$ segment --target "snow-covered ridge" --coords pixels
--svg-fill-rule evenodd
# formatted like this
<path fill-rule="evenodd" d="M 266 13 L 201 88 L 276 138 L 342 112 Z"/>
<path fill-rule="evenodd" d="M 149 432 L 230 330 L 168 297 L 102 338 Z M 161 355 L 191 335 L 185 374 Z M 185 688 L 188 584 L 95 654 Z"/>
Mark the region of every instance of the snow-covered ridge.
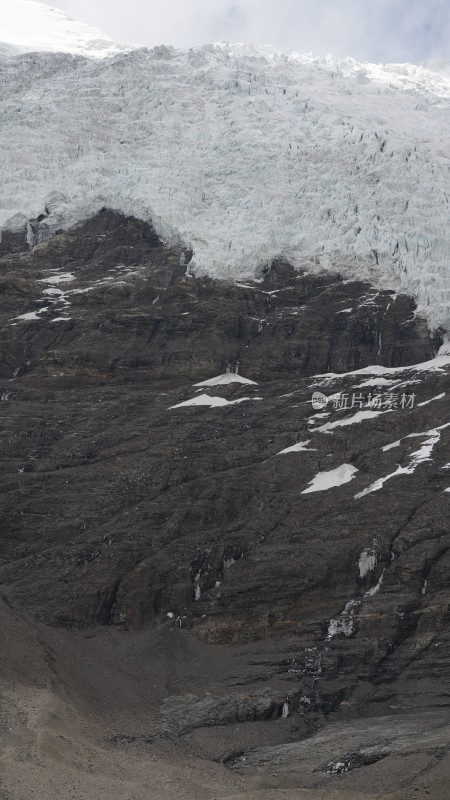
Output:
<path fill-rule="evenodd" d="M 109 57 L 130 50 L 132 46 L 118 44 L 100 30 L 78 22 L 64 12 L 36 0 L 0 0 L 0 52 L 31 52 L 38 51 L 59 53 L 63 52 L 97 58 Z"/>
<path fill-rule="evenodd" d="M 106 206 L 153 221 L 158 233 L 168 240 L 179 238 L 195 250 L 190 269 L 197 275 L 205 274 L 230 279 L 252 279 L 273 258 L 281 255 L 311 271 L 336 268 L 348 278 L 368 279 L 377 286 L 412 293 L 431 326 L 450 326 L 450 210 L 448 185 L 450 174 L 450 79 L 445 66 L 375 65 L 298 55 L 286 56 L 268 48 L 218 44 L 181 52 L 167 47 L 138 49 L 103 60 L 46 54 L 0 57 L 0 148 L 0 228 L 18 227 L 48 210 L 47 226 L 52 230 L 68 226 Z M 0 0 L 10 4 L 33 0 Z"/>
<path fill-rule="evenodd" d="M 393 88 L 429 93 L 438 97 L 450 98 L 450 64 L 433 59 L 423 64 L 399 63 L 377 64 L 366 62 L 359 62 L 350 57 L 344 58 L 337 58 L 330 54 L 326 56 L 315 56 L 311 53 L 302 53 L 294 52 L 289 55 L 269 45 L 259 46 L 253 44 L 220 42 L 213 45 L 234 57 L 249 57 L 296 62 L 300 64 L 314 66 L 345 77 L 356 77 L 362 83 L 369 81 L 377 81 Z"/>

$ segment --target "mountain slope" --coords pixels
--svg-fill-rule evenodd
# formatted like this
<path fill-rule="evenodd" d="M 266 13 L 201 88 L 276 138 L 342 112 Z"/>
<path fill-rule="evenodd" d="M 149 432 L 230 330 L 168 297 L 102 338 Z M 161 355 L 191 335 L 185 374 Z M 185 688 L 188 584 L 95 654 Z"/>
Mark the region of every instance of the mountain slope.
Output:
<path fill-rule="evenodd" d="M 17 53 L 8 45 L 1 49 L 0 432 L 0 630 L 0 795 L 3 800 L 34 798 L 207 800 L 445 800 L 449 781 L 449 635 L 450 353 L 436 355 L 448 313 L 447 157 L 449 84 L 445 70 L 398 65 L 383 67 L 281 54 L 244 45 L 207 47 L 185 53 L 163 47 L 93 59 L 72 52 Z M 78 41 L 70 23 L 63 49 Z"/>
<path fill-rule="evenodd" d="M 253 277 L 275 257 L 281 256 L 312 271 L 337 268 L 349 278 L 358 276 L 379 286 L 408 292 L 418 300 L 418 313 L 426 316 L 431 327 L 448 326 L 450 311 L 449 268 L 450 260 L 449 193 L 450 85 L 447 72 L 406 65 L 378 66 L 295 55 L 290 57 L 249 46 L 216 45 L 183 52 L 171 48 L 139 49 L 112 59 L 74 62 L 70 56 L 46 56 L 25 56 L 0 60 L 1 101 L 0 228 L 23 227 L 29 219 L 41 219 L 27 235 L 31 244 L 107 206 L 152 222 L 160 235 L 171 241 L 179 239 L 194 250 L 191 273 L 235 279 Z"/>
<path fill-rule="evenodd" d="M 150 225 L 106 211 L 27 251 L 17 236 L 4 237 L 0 258 L 0 473 L 0 615 L 4 644 L 0 653 L 1 796 L 13 800 L 65 795 L 88 800 L 180 797 L 330 800 L 444 800 L 448 784 L 449 610 L 450 356 L 433 358 L 435 346 L 423 321 L 414 318 L 412 299 L 331 274 L 300 274 L 279 260 L 260 282 L 239 283 L 186 276 L 190 252 L 161 243 Z M 312 406 L 313 391 L 325 394 L 326 407 Z"/>

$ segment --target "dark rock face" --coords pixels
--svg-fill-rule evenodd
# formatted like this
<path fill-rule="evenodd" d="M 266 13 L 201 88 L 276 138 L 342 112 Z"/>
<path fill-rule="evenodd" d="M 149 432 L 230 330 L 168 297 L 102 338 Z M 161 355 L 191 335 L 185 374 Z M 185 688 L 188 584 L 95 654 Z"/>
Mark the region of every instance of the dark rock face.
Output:
<path fill-rule="evenodd" d="M 2 234 L 0 244 L 0 258 L 6 255 L 10 255 L 27 252 L 29 248 L 27 241 L 27 230 L 26 226 L 16 231 L 3 231 Z"/>
<path fill-rule="evenodd" d="M 343 371 L 375 364 L 394 366 L 416 363 L 432 357 L 439 342 L 431 340 L 423 321 L 413 318 L 414 301 L 387 291 L 378 293 L 362 282 L 345 283 L 336 275 L 298 274 L 284 262 L 276 262 L 262 283 L 244 286 L 207 279 L 194 280 L 185 274 L 191 254 L 179 247 L 165 248 L 149 225 L 106 211 L 24 254 L 10 253 L 0 258 L 2 314 L 0 375 L 8 379 L 16 369 L 54 377 L 99 378 L 133 381 L 167 379 L 190 381 L 239 362 L 241 370 L 263 379 L 307 375 L 330 370 Z M 39 319 L 16 320 L 19 315 L 35 313 Z"/>
<path fill-rule="evenodd" d="M 353 748 L 348 727 L 351 719 L 421 714 L 445 705 L 449 690 L 449 601 L 450 373 L 448 367 L 407 368 L 434 357 L 438 343 L 415 316 L 412 300 L 331 275 L 297 274 L 285 262 L 276 262 L 261 282 L 244 286 L 186 276 L 190 253 L 179 247 L 164 247 L 149 225 L 106 211 L 24 254 L 12 250 L 0 258 L 2 462 L 1 591 L 11 605 L 46 623 L 71 629 L 99 625 L 130 632 L 145 627 L 233 653 L 232 665 L 224 663 L 219 683 L 206 675 L 194 694 L 172 689 L 155 713 L 153 737 L 180 734 L 233 723 L 277 724 L 278 740 L 249 753 L 236 733 L 236 755 L 218 747 L 214 755 L 234 770 L 295 772 L 304 736 L 319 735 L 326 718 L 344 726 L 342 745 L 333 762 L 328 739 L 311 739 L 311 776 L 304 785 L 318 787 L 325 778 L 412 752 L 422 722 L 410 716 L 401 749 L 394 734 L 372 752 L 381 722 Z M 240 374 L 258 383 L 192 386 L 238 365 Z M 402 368 L 380 376 L 375 369 L 337 377 L 317 373 L 348 372 L 375 364 Z M 203 394 L 221 399 L 218 406 L 178 406 Z M 320 411 L 311 408 L 313 390 L 335 397 Z M 426 745 L 431 760 L 443 745 L 447 729 L 439 717 L 442 736 Z M 117 730 L 117 741 L 133 741 L 135 730 Z M 382 394 L 381 405 L 368 405 L 369 396 Z M 304 447 L 279 454 L 302 441 Z M 318 492 L 313 481 L 322 472 Z"/>

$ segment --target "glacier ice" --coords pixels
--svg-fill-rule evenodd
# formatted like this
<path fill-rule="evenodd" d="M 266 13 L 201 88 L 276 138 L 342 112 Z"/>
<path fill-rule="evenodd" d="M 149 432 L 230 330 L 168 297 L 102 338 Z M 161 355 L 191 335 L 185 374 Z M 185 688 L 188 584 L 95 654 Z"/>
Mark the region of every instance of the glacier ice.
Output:
<path fill-rule="evenodd" d="M 64 228 L 106 206 L 148 220 L 167 241 L 182 241 L 194 250 L 190 273 L 236 280 L 255 278 L 278 255 L 310 271 L 337 269 L 347 278 L 367 279 L 376 286 L 412 294 L 431 327 L 450 327 L 450 230 L 449 226 L 450 126 L 450 79 L 448 71 L 412 65 L 375 65 L 295 54 L 288 56 L 269 49 L 219 44 L 179 52 L 171 47 L 140 48 L 97 59 L 70 54 L 15 53 L 0 47 L 0 148 L 0 229 L 6 229 L 47 214 L 42 224 L 49 232 Z"/>

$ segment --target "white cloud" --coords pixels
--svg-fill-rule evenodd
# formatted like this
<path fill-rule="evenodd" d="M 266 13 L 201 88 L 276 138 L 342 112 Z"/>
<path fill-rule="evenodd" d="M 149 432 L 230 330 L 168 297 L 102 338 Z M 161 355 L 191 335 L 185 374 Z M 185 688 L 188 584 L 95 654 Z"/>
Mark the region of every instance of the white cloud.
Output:
<path fill-rule="evenodd" d="M 330 52 L 338 56 L 351 55 L 360 60 L 385 61 L 418 61 L 434 57 L 450 61 L 450 19 L 447 0 L 359 0 L 271 0 L 178 0 L 168 0 L 163 4 L 150 4 L 146 0 L 59 0 L 54 0 L 53 5 L 66 11 L 81 21 L 98 26 L 118 41 L 132 41 L 151 46 L 163 43 L 181 47 L 188 47 L 221 40 L 235 41 L 250 41 L 260 44 L 272 43 L 286 52 L 294 50 L 319 54 Z"/>

